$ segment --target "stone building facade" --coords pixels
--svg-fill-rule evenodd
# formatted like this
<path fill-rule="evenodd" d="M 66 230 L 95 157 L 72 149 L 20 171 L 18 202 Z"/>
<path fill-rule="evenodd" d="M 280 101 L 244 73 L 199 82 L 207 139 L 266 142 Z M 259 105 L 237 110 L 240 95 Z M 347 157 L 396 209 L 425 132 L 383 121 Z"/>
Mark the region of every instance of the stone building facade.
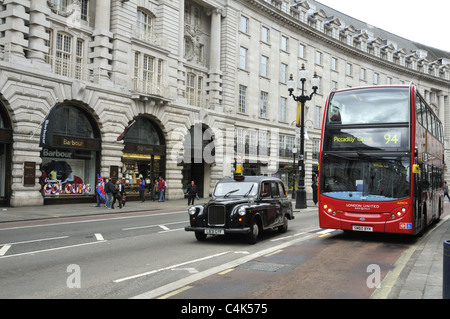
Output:
<path fill-rule="evenodd" d="M 150 184 L 160 175 L 165 179 L 168 199 L 182 198 L 187 183 L 193 179 L 200 187 L 202 196 L 207 196 L 218 180 L 233 173 L 236 162 L 243 162 L 245 174 L 278 174 L 291 188 L 295 146 L 299 144 L 295 124 L 296 104 L 289 96 L 287 84 L 290 73 L 297 77 L 302 64 L 311 73 L 316 72 L 322 81 L 318 93 L 307 105 L 306 116 L 307 181 L 312 176 L 317 160 L 323 109 L 328 92 L 334 87 L 407 83 L 414 82 L 445 125 L 445 136 L 450 136 L 450 53 L 427 47 L 376 28 L 313 1 L 260 0 L 0 0 L 0 200 L 3 205 L 32 206 L 59 200 L 69 201 L 92 200 L 97 176 L 124 178 L 133 192 L 140 179 Z M 50 129 L 53 135 L 50 144 L 42 145 L 42 139 Z M 123 141 L 117 139 L 126 127 L 130 128 Z M 449 141 L 446 137 L 446 160 L 449 155 Z"/>

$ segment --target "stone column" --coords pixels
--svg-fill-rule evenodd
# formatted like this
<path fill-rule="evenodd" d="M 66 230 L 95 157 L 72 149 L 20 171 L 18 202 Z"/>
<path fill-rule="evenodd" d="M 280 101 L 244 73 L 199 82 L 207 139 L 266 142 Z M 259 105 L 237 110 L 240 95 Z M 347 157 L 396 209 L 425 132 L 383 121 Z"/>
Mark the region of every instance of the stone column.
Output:
<path fill-rule="evenodd" d="M 208 13 L 211 15 L 211 38 L 209 76 L 208 82 L 210 103 L 209 101 L 209 109 L 215 109 L 221 105 L 221 94 L 222 90 L 221 86 L 222 82 L 221 59 L 221 26 L 222 10 L 215 8 Z"/>
<path fill-rule="evenodd" d="M 180 36 L 179 35 L 178 50 L 178 58 L 177 81 L 177 96 L 183 96 L 186 88 L 185 86 L 186 76 L 184 70 L 184 65 L 185 61 L 184 54 L 184 42 L 185 24 L 184 15 L 185 1 L 179 1 L 179 26 L 178 28 Z"/>
<path fill-rule="evenodd" d="M 46 16 L 49 10 L 47 6 L 47 0 L 34 0 L 30 2 L 30 13 L 29 36 L 29 47 L 28 58 L 40 68 L 45 70 L 51 71 L 51 66 L 48 64 L 46 64 L 46 55 L 49 54 L 48 49 L 44 42 L 49 40 L 49 36 L 46 32 L 46 28 L 50 28 L 50 22 L 46 20 Z"/>
<path fill-rule="evenodd" d="M 28 41 L 24 36 L 29 34 L 29 27 L 27 26 L 30 16 L 25 10 L 30 7 L 30 0 L 4 0 L 3 4 L 7 9 L 0 13 L 0 18 L 6 18 L 5 23 L 6 24 L 0 25 L 0 31 L 5 31 L 5 35 L 3 43 L 11 45 L 4 50 L 10 54 L 9 58 L 10 62 L 17 62 L 21 63 L 26 62 L 25 57 L 25 49 L 28 48 Z"/>
<path fill-rule="evenodd" d="M 94 73 L 94 78 L 97 79 L 100 84 L 112 84 L 108 74 L 112 69 L 112 68 L 108 61 L 112 60 L 112 54 L 108 53 L 111 48 L 112 50 L 112 43 L 109 42 L 113 35 L 110 31 L 111 0 L 96 0 L 95 17 L 95 28 L 93 33 L 94 41 L 90 43 L 90 47 L 94 48 L 93 52 L 89 54 L 89 58 L 93 58 L 94 62 L 92 66 Z"/>

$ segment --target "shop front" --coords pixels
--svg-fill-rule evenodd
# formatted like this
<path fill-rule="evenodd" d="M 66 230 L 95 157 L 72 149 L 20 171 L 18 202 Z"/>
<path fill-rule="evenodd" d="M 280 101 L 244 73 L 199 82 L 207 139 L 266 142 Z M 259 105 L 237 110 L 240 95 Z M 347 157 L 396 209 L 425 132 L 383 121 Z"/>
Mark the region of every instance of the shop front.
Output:
<path fill-rule="evenodd" d="M 66 103 L 61 105 L 55 106 L 44 123 L 41 135 L 41 144 L 43 148 L 41 153 L 42 163 L 40 168 L 41 174 L 40 181 L 42 194 L 44 198 L 44 204 L 55 204 L 69 201 L 76 202 L 86 202 L 93 201 L 95 193 L 96 172 L 98 172 L 101 147 L 100 133 L 96 123 L 88 111 L 74 104 Z M 45 141 L 42 140 L 44 133 Z"/>
<path fill-rule="evenodd" d="M 165 173 L 166 151 L 165 140 L 162 131 L 154 121 L 148 118 L 143 117 L 139 117 L 131 127 L 124 140 L 125 143 L 122 160 L 123 165 L 122 170 L 122 178 L 125 184 L 125 190 L 127 194 L 127 198 L 131 200 L 139 198 L 139 186 L 142 180 L 146 183 L 146 198 L 151 198 L 156 180 L 160 177 L 165 178 Z"/>
<path fill-rule="evenodd" d="M 11 191 L 11 155 L 12 133 L 11 124 L 5 108 L 1 103 L 0 106 L 0 206 L 4 207 L 9 206 L 9 202 Z"/>

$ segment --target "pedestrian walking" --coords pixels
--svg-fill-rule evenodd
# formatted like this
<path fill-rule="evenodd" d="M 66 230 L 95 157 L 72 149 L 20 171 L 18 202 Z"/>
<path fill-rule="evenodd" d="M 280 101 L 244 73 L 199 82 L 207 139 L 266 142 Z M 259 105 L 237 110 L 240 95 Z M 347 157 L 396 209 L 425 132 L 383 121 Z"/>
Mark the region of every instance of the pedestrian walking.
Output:
<path fill-rule="evenodd" d="M 193 182 L 192 180 L 190 185 L 188 185 L 187 192 L 186 192 L 188 196 L 188 205 L 191 205 L 191 201 L 193 206 L 194 205 L 194 201 L 196 197 L 198 192 L 198 188 L 196 184 L 195 186 L 194 180 Z"/>
<path fill-rule="evenodd" d="M 447 182 L 445 182 L 444 191 L 444 198 L 446 195 L 450 202 L 450 197 L 448 191 L 448 187 Z"/>
<path fill-rule="evenodd" d="M 139 192 L 141 200 L 141 202 L 144 202 L 145 200 L 145 190 L 146 186 L 145 181 L 144 179 L 141 179 L 141 181 L 139 185 Z"/>
<path fill-rule="evenodd" d="M 165 180 L 161 177 L 163 176 L 159 176 L 158 188 L 159 190 L 159 200 L 160 202 L 164 202 L 165 200 L 165 186 L 166 188 Z"/>
<path fill-rule="evenodd" d="M 156 201 L 154 200 L 158 199 L 159 195 L 158 180 L 156 179 L 155 178 L 154 183 L 152 190 L 152 201 Z"/>
<path fill-rule="evenodd" d="M 100 207 L 101 204 L 104 205 L 106 201 L 104 188 L 105 186 L 105 184 L 102 178 L 100 177 L 99 176 L 97 181 L 96 188 L 96 199 L 97 203 L 96 207 Z"/>
<path fill-rule="evenodd" d="M 115 184 L 113 198 L 113 200 L 111 208 L 114 209 L 114 205 L 117 199 L 119 205 L 120 210 L 122 208 L 122 204 L 123 186 L 120 180 L 121 179 L 118 179 Z"/>
<path fill-rule="evenodd" d="M 106 201 L 106 205 L 107 209 L 111 209 L 111 207 L 114 191 L 114 185 L 111 181 L 110 179 L 106 178 L 105 183 L 105 187 Z"/>

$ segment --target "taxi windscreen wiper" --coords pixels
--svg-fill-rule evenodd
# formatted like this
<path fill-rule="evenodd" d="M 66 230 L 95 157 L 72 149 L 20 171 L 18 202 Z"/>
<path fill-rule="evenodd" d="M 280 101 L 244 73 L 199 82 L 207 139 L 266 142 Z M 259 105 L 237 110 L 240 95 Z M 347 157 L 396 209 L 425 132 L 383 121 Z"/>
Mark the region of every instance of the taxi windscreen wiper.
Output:
<path fill-rule="evenodd" d="M 234 193 L 240 190 L 241 189 L 237 189 L 233 190 L 229 192 L 224 195 L 224 198 L 228 198 L 230 194 Z"/>

